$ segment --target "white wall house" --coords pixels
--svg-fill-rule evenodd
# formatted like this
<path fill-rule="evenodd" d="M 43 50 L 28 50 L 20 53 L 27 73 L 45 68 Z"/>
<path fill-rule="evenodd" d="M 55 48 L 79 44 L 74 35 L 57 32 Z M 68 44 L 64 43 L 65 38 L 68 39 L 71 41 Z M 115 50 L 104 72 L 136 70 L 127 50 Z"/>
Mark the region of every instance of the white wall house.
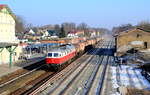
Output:
<path fill-rule="evenodd" d="M 8 7 L 7 5 L 1 5 L 0 3 L 0 40 L 1 48 L 4 48 L 2 52 L 0 52 L 0 64 L 9 63 L 10 54 L 8 50 L 7 51 L 6 47 L 3 47 L 2 43 L 10 44 L 11 46 L 11 43 L 15 43 L 19 44 L 19 40 L 15 37 L 15 17 L 11 11 Z M 20 47 L 18 46 L 15 50 L 12 56 L 12 61 L 14 62 L 18 60 L 19 55 L 22 51 Z M 11 47 L 14 48 L 14 47 L 15 46 Z"/>
<path fill-rule="evenodd" d="M 67 35 L 68 38 L 77 38 L 78 36 L 77 32 L 76 32 L 72 31 L 74 32 L 69 32 Z"/>
<path fill-rule="evenodd" d="M 50 36 L 47 30 L 41 30 L 43 34 L 42 37 L 42 39 L 46 39 L 51 36 L 51 34 Z"/>
<path fill-rule="evenodd" d="M 30 28 L 29 34 L 35 35 L 34 34 L 36 33 L 31 29 Z"/>
<path fill-rule="evenodd" d="M 11 12 L 10 14 L 10 12 L 7 8 L 6 5 L 0 5 L 0 42 L 16 42 L 17 38 L 16 40 L 15 33 L 15 21 L 13 16 Z"/>

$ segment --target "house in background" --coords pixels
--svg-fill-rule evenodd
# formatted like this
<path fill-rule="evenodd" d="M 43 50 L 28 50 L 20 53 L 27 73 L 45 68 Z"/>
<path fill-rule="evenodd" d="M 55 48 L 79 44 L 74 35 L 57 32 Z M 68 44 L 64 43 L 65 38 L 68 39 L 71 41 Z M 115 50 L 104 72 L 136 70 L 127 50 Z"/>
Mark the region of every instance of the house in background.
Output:
<path fill-rule="evenodd" d="M 84 37 L 84 30 L 77 30 L 77 33 L 78 37 Z"/>
<path fill-rule="evenodd" d="M 90 33 L 90 37 L 96 37 L 96 31 L 94 29 L 90 29 L 89 32 Z"/>
<path fill-rule="evenodd" d="M 72 38 L 77 38 L 78 36 L 77 31 L 73 30 L 69 32 L 68 31 L 67 37 Z"/>
<path fill-rule="evenodd" d="M 35 33 L 31 28 L 28 33 L 32 35 L 35 35 Z"/>
<path fill-rule="evenodd" d="M 59 35 L 57 31 L 53 30 L 43 30 L 42 33 L 43 33 L 42 38 L 43 39 L 56 38 L 60 37 L 57 35 Z"/>

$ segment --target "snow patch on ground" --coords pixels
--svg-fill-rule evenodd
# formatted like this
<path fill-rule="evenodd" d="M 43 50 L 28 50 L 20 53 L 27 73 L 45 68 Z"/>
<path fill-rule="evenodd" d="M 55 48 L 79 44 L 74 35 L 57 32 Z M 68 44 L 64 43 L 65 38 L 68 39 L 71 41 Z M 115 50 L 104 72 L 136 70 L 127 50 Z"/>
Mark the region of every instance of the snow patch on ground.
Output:
<path fill-rule="evenodd" d="M 121 95 L 121 94 L 117 92 L 112 94 L 110 95 Z"/>
<path fill-rule="evenodd" d="M 113 86 L 114 89 L 115 87 L 115 89 L 122 86 L 129 87 L 131 87 L 141 89 L 150 89 L 150 84 L 141 74 L 141 70 L 139 69 L 134 69 L 133 67 L 129 66 L 122 65 L 120 66 L 116 66 L 118 67 L 112 66 L 111 69 L 112 76 L 111 78 Z M 117 95 L 115 94 L 114 94 L 112 95 Z"/>

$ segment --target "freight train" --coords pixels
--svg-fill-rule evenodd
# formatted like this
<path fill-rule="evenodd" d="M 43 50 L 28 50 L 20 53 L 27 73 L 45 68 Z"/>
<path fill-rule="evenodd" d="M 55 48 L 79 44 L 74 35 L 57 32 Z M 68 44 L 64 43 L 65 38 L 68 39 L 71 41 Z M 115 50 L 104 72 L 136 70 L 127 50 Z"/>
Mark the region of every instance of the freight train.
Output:
<path fill-rule="evenodd" d="M 71 44 L 67 44 L 61 45 L 48 51 L 47 54 L 46 59 L 46 63 L 48 67 L 52 67 L 55 70 L 59 70 L 62 66 L 63 65 L 68 63 L 72 61 L 76 56 L 80 56 L 81 55 L 85 52 L 91 48 L 97 43 L 101 40 L 103 39 L 99 38 L 90 38 L 92 39 L 88 39 L 83 41 L 83 40 L 77 43 Z"/>

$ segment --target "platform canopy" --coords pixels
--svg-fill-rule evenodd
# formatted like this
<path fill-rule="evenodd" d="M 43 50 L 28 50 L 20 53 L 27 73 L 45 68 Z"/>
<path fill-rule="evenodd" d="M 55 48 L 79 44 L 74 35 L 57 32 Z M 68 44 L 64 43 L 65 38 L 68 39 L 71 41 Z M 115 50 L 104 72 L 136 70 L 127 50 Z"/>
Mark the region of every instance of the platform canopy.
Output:
<path fill-rule="evenodd" d="M 0 48 L 12 46 L 18 46 L 18 44 L 16 43 L 7 43 L 3 42 L 5 43 L 1 42 L 0 43 Z"/>
<path fill-rule="evenodd" d="M 15 49 L 17 48 L 18 44 L 16 43 L 12 43 L 4 42 L 0 42 L 0 54 L 2 52 L 5 47 L 8 51 L 10 55 L 9 61 L 10 60 L 9 66 L 11 69 L 12 65 L 12 54 L 13 54 Z"/>

